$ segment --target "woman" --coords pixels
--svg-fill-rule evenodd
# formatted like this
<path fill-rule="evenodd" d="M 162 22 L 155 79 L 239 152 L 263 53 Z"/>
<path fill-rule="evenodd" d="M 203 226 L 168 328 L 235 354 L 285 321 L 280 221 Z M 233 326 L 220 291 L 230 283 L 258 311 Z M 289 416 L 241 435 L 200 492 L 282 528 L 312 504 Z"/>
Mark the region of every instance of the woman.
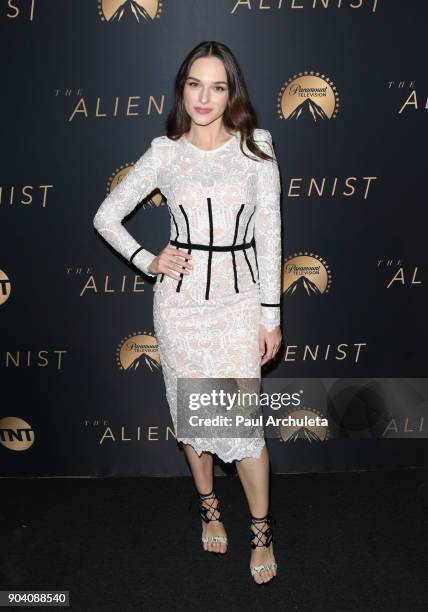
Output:
<path fill-rule="evenodd" d="M 221 554 L 226 553 L 228 541 L 213 483 L 213 453 L 228 463 L 236 460 L 236 467 L 250 508 L 251 546 L 250 570 L 256 584 L 268 583 L 276 574 L 277 566 L 273 552 L 272 535 L 272 517 L 269 511 L 269 459 L 264 437 L 186 437 L 176 425 L 181 413 L 177 408 L 177 381 L 194 378 L 195 384 L 207 384 L 200 379 L 212 378 L 260 380 L 260 367 L 275 357 L 280 345 L 281 245 L 280 178 L 270 132 L 255 128 L 256 119 L 239 66 L 231 52 L 225 45 L 211 41 L 199 44 L 184 60 L 175 80 L 175 101 L 167 121 L 167 135 L 156 137 L 125 177 L 101 204 L 94 218 L 94 227 L 120 253 L 144 273 L 155 278 L 153 307 L 154 325 L 168 400 L 177 440 L 182 442 L 199 497 L 199 511 L 202 518 L 202 542 L 205 550 Z M 140 201 L 157 188 L 166 196 L 171 222 L 171 239 L 157 256 L 136 241 L 123 227 L 122 221 Z"/>

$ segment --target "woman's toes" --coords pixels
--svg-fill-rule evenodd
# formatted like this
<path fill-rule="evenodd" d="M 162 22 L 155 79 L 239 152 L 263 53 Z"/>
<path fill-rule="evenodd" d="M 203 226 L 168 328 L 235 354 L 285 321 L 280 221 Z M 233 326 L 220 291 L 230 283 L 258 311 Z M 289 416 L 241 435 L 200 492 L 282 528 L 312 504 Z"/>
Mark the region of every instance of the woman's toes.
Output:
<path fill-rule="evenodd" d="M 218 553 L 225 553 L 227 550 L 227 544 L 220 541 L 213 541 L 209 540 L 208 542 L 204 543 L 204 550 L 211 552 Z M 205 529 L 204 527 L 202 535 L 205 537 L 220 535 L 225 536 L 224 529 L 219 529 L 218 525 L 208 525 Z"/>

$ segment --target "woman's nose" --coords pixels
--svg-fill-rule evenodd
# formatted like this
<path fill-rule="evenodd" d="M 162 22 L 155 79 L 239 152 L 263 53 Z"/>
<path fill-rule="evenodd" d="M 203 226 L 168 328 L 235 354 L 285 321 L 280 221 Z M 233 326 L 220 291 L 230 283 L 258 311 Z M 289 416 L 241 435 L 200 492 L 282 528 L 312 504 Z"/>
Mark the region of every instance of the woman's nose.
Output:
<path fill-rule="evenodd" d="M 204 103 L 208 102 L 208 91 L 204 89 L 203 88 L 201 95 L 201 102 Z"/>

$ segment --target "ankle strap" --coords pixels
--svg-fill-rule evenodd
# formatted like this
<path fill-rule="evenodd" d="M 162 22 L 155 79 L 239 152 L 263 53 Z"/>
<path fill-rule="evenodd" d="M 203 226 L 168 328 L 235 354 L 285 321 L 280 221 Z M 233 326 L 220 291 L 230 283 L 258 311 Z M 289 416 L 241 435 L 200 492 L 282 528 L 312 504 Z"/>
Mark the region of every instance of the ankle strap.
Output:
<path fill-rule="evenodd" d="M 210 498 L 214 494 L 215 497 L 214 491 L 214 487 L 211 492 L 206 494 L 202 494 L 198 492 L 199 497 L 202 499 Z"/>
<path fill-rule="evenodd" d="M 268 522 L 272 520 L 272 516 L 271 512 L 269 512 L 263 517 L 259 517 L 261 518 L 255 517 L 250 514 L 251 520 L 251 522 L 256 523 L 264 522 Z"/>

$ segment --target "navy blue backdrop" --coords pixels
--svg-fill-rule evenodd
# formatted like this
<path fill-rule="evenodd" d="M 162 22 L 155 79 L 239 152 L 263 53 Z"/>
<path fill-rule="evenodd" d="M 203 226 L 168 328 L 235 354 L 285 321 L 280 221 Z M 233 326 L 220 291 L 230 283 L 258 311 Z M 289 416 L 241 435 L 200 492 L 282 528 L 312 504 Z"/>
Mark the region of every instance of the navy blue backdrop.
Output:
<path fill-rule="evenodd" d="M 352 403 L 352 413 L 335 426 L 316 439 L 303 435 L 268 440 L 274 472 L 342 471 L 427 465 L 425 414 L 428 406 L 422 389 L 413 393 L 404 379 L 426 379 L 426 131 L 428 84 L 423 48 L 428 11 L 426 4 L 415 0 L 296 1 L 178 0 L 153 1 L 51 0 L 0 2 L 0 25 L 3 66 L 1 105 L 3 150 L 0 187 L 0 272 L 1 362 L 0 455 L 1 475 L 188 475 L 184 454 L 174 439 L 152 323 L 152 282 L 107 247 L 91 224 L 100 202 L 150 144 L 151 138 L 165 133 L 164 123 L 172 102 L 173 79 L 187 52 L 203 39 L 227 43 L 240 62 L 261 127 L 272 132 L 282 177 L 284 310 L 283 317 L 284 345 L 277 365 L 263 369 L 265 379 L 355 379 L 355 385 L 378 377 L 396 381 L 399 395 L 393 412 L 385 398 Z M 125 227 L 149 249 L 157 253 L 169 239 L 169 215 L 162 194 L 142 203 Z M 220 475 L 235 469 L 219 463 L 215 468 Z M 372 427 L 381 410 L 385 427 Z"/>

